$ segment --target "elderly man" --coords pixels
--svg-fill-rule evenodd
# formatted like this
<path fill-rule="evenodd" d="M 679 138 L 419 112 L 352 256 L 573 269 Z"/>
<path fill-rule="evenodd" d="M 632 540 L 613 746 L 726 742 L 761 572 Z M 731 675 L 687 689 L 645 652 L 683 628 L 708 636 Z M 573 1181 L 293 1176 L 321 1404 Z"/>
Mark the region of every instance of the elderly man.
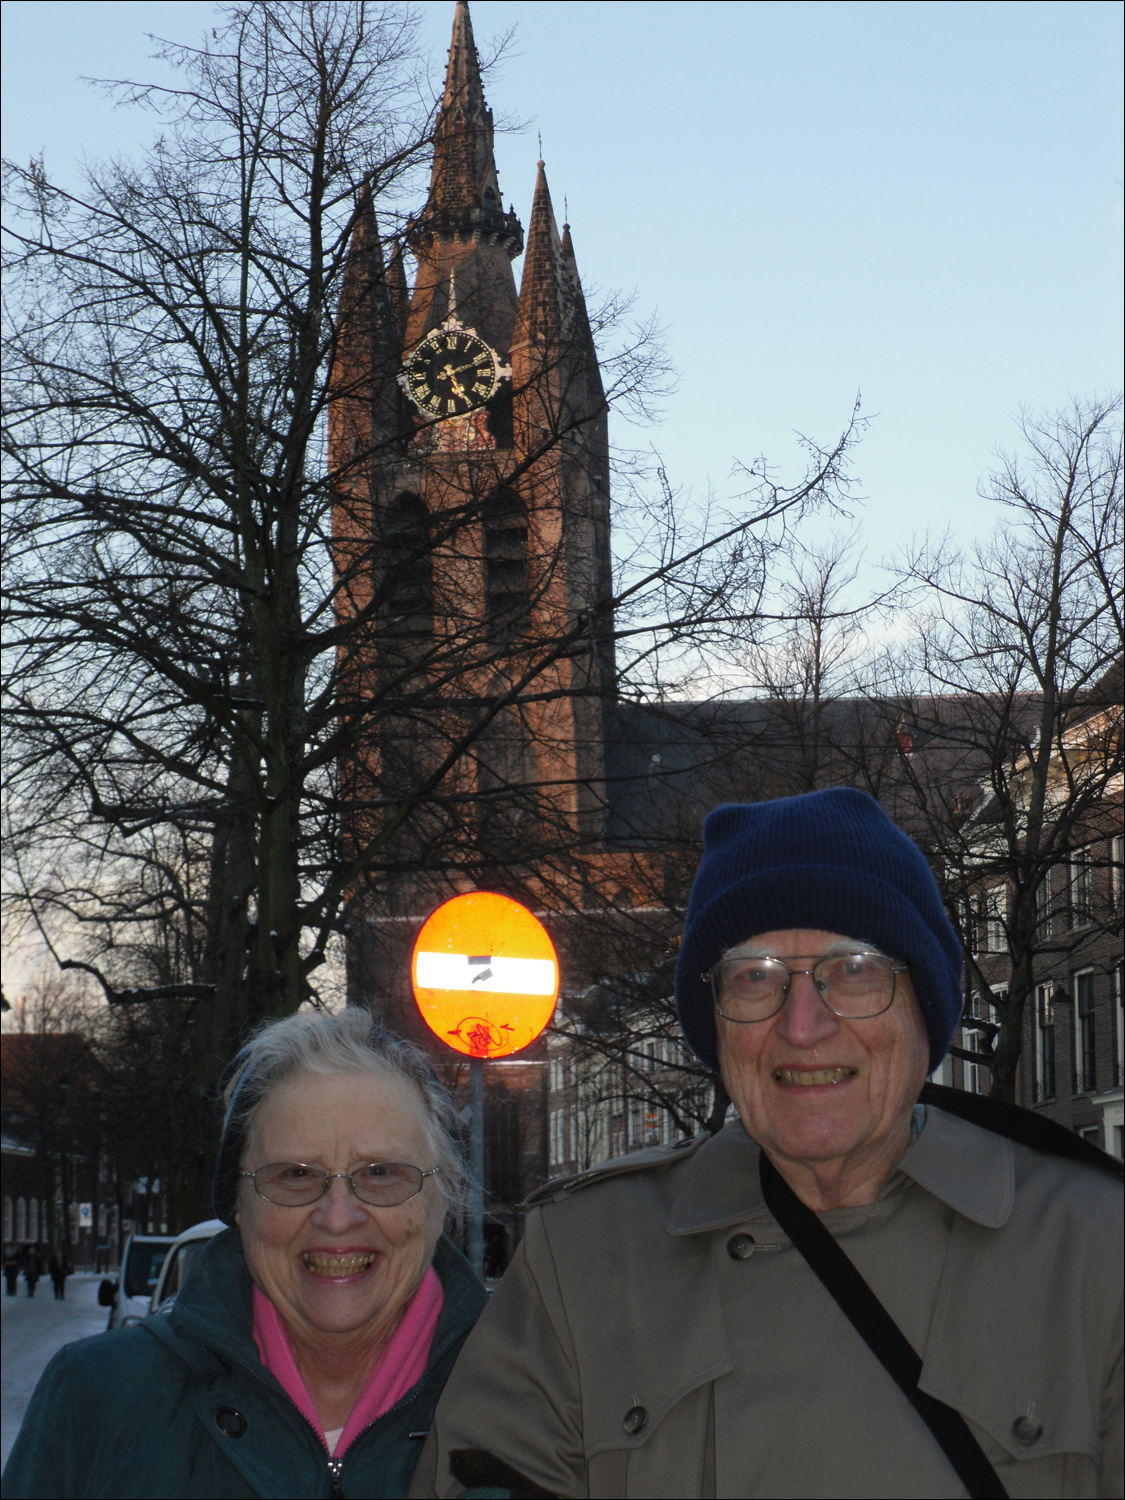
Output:
<path fill-rule="evenodd" d="M 770 803 L 726 806 L 708 818 L 677 971 L 678 1012 L 690 1047 L 721 1074 L 740 1118 L 715 1135 L 625 1159 L 542 1191 L 514 1263 L 468 1342 L 440 1401 L 413 1495 L 698 1496 L 1101 1496 L 1122 1494 L 1122 1202 L 1113 1162 L 1090 1150 L 1088 1164 L 1051 1154 L 1050 1131 L 1034 1118 L 981 1101 L 990 1129 L 947 1109 L 919 1101 L 927 1074 L 941 1063 L 961 1011 L 961 954 L 924 856 L 869 797 L 843 788 Z M 1021 1115 L 1041 1149 L 1019 1143 Z"/>

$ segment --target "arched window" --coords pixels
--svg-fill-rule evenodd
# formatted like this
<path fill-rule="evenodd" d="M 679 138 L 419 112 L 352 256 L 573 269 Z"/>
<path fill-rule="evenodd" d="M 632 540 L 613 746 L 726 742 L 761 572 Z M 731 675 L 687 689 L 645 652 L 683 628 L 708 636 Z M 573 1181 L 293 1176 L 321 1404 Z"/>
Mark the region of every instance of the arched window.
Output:
<path fill-rule="evenodd" d="M 382 512 L 382 534 L 384 574 L 384 612 L 389 630 L 395 635 L 428 636 L 433 632 L 433 575 L 428 514 L 421 498 L 414 494 L 404 493 L 397 496 Z"/>
<path fill-rule="evenodd" d="M 40 1235 L 39 1212 L 39 1204 L 37 1199 L 32 1197 L 29 1204 L 27 1239 L 33 1242 L 38 1242 Z"/>
<path fill-rule="evenodd" d="M 3 1242 L 10 1243 L 13 1239 L 13 1202 L 10 1196 L 3 1196 Z"/>
<path fill-rule="evenodd" d="M 22 1196 L 16 1199 L 15 1228 L 15 1239 L 21 1243 L 27 1241 L 27 1206 L 26 1201 Z"/>
<path fill-rule="evenodd" d="M 486 618 L 490 634 L 500 638 L 519 628 L 527 616 L 530 604 L 530 586 L 528 556 L 528 536 L 529 528 L 527 507 L 519 495 L 511 488 L 502 488 L 489 495 L 484 508 L 484 553 Z"/>

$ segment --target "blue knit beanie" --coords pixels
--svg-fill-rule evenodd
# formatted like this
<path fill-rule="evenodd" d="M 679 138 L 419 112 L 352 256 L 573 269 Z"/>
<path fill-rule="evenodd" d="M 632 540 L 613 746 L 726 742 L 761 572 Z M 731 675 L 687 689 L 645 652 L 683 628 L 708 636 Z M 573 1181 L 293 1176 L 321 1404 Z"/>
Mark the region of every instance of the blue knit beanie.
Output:
<path fill-rule="evenodd" d="M 931 1072 L 945 1055 L 962 1010 L 962 953 L 927 861 L 915 843 L 894 824 L 874 799 L 855 789 L 837 788 L 763 803 L 721 805 L 705 819 L 703 857 L 692 888 L 676 976 L 677 1011 L 689 1046 L 708 1067 L 718 1071 L 717 1038 L 710 984 L 702 978 L 729 948 L 764 932 L 797 928 L 826 930 L 854 938 L 906 963 L 929 1035 Z"/>

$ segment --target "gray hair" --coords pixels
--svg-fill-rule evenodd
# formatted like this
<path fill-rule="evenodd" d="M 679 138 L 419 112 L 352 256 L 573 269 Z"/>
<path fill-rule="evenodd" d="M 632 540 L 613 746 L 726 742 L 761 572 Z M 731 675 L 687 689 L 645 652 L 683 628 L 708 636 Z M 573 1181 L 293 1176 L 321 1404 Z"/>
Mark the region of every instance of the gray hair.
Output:
<path fill-rule="evenodd" d="M 376 1023 L 365 1009 L 350 1005 L 337 1014 L 305 1011 L 263 1024 L 239 1052 L 223 1079 L 224 1122 L 213 1193 L 217 1216 L 233 1223 L 242 1155 L 260 1104 L 277 1085 L 300 1071 L 325 1076 L 363 1072 L 398 1078 L 416 1088 L 423 1104 L 423 1129 L 436 1173 L 434 1181 L 447 1213 L 459 1213 L 465 1201 L 465 1167 L 458 1118 L 450 1095 L 421 1049 Z"/>

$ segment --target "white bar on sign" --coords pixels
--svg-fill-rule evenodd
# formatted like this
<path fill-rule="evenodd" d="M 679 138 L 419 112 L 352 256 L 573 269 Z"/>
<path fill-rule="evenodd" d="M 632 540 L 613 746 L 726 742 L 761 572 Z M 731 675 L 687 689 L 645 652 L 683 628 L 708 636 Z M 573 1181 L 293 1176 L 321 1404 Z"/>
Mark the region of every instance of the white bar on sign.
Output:
<path fill-rule="evenodd" d="M 551 995 L 556 989 L 556 966 L 553 960 L 509 957 L 489 957 L 482 963 L 482 956 L 421 951 L 416 956 L 416 983 L 424 988 L 538 995 Z"/>

